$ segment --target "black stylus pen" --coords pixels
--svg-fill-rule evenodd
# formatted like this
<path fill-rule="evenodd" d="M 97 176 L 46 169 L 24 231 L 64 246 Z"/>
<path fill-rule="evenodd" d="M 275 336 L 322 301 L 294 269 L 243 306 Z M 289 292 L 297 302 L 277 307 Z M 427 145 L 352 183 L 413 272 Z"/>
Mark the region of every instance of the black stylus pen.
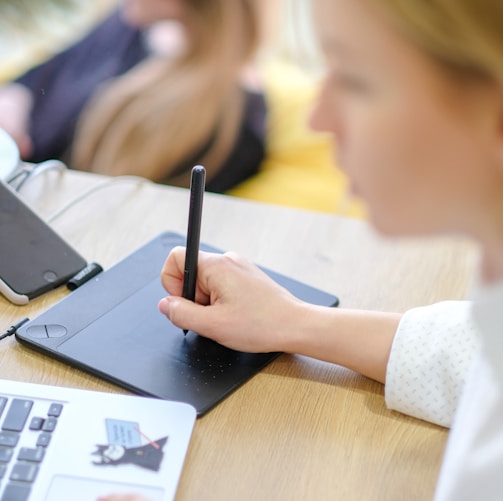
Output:
<path fill-rule="evenodd" d="M 194 301 L 196 288 L 197 276 L 197 268 L 200 238 L 203 198 L 205 187 L 205 180 L 206 172 L 203 166 L 198 165 L 193 167 L 191 174 L 190 193 L 190 198 L 186 248 L 186 255 L 184 267 L 184 276 L 182 296 L 187 299 Z M 187 334 L 187 330 L 184 330 L 184 334 Z"/>

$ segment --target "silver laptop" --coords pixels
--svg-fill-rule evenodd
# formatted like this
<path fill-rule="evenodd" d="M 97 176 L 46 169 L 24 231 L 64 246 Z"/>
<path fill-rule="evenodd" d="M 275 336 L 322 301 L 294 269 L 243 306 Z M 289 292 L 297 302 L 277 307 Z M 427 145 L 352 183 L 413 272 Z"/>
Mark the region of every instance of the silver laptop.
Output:
<path fill-rule="evenodd" d="M 100 496 L 118 493 L 137 493 L 152 501 L 166 501 L 174 499 L 196 417 L 195 409 L 189 404 L 151 398 L 0 380 L 0 501 L 94 501 Z"/>

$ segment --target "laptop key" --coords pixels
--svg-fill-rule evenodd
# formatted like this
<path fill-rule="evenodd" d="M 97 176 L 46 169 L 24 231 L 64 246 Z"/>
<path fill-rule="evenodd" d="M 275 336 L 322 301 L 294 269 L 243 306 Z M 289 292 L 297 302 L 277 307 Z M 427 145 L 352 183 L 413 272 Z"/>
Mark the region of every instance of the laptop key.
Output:
<path fill-rule="evenodd" d="M 48 412 L 48 416 L 57 417 L 59 417 L 62 411 L 63 405 L 61 404 L 56 403 L 52 403 L 50 407 Z"/>
<path fill-rule="evenodd" d="M 22 431 L 30 412 L 33 405 L 33 401 L 29 400 L 17 399 L 13 399 L 8 410 L 2 425 L 2 430 L 17 431 Z"/>
<path fill-rule="evenodd" d="M 18 481 L 23 482 L 33 482 L 35 479 L 38 472 L 38 466 L 34 464 L 30 463 L 18 462 L 14 466 L 10 474 L 10 480 Z"/>
<path fill-rule="evenodd" d="M 29 429 L 32 430 L 40 430 L 42 427 L 44 421 L 45 420 L 41 417 L 34 416 L 31 420 L 29 425 Z"/>
<path fill-rule="evenodd" d="M 1 498 L 0 501 L 28 501 L 31 488 L 31 485 L 19 484 L 15 484 L 11 483 L 6 486 L 4 493 Z"/>
<path fill-rule="evenodd" d="M 8 401 L 9 400 L 5 397 L 0 397 L 0 416 L 1 416 L 5 408 Z"/>
<path fill-rule="evenodd" d="M 7 470 L 7 466 L 2 464 L 0 464 L 0 480 L 4 477 Z"/>
<path fill-rule="evenodd" d="M 0 446 L 12 447 L 16 446 L 19 440 L 20 434 L 15 432 L 7 431 L 0 431 Z"/>
<path fill-rule="evenodd" d="M 17 459 L 24 461 L 37 462 L 37 463 L 41 462 L 43 458 L 45 453 L 45 449 L 41 447 L 34 448 L 22 447 L 19 451 Z"/>
<path fill-rule="evenodd" d="M 48 417 L 44 422 L 42 426 L 42 431 L 46 432 L 50 432 L 54 431 L 55 428 L 57 423 L 57 419 L 53 417 Z"/>
<path fill-rule="evenodd" d="M 0 446 L 0 463 L 8 463 L 12 457 L 13 455 L 14 449 L 9 447 Z"/>
<path fill-rule="evenodd" d="M 51 434 L 47 432 L 43 432 L 38 436 L 36 444 L 37 447 L 47 447 L 49 444 L 52 436 Z"/>

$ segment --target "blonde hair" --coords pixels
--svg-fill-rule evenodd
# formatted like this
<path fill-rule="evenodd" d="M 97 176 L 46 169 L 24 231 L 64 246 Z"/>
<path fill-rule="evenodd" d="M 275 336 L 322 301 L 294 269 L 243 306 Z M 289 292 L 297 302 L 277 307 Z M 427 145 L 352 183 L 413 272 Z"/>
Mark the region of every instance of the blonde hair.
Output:
<path fill-rule="evenodd" d="M 503 84 L 503 0 L 367 0 L 388 12 L 406 37 L 410 39 L 431 56 L 446 67 L 468 77 L 483 78 Z"/>
<path fill-rule="evenodd" d="M 173 171 L 182 162 L 193 156 L 205 146 L 210 144 L 198 162 L 205 164 L 208 179 L 216 173 L 232 148 L 241 122 L 244 106 L 244 93 L 238 81 L 242 68 L 252 57 L 258 46 L 261 33 L 257 0 L 185 0 L 184 28 L 187 40 L 187 49 L 177 60 L 170 61 L 160 55 L 150 57 L 125 74 L 106 84 L 91 100 L 83 114 L 76 135 L 70 164 L 74 168 L 112 175 L 133 174 L 172 184 L 188 185 L 189 172 L 173 176 Z"/>

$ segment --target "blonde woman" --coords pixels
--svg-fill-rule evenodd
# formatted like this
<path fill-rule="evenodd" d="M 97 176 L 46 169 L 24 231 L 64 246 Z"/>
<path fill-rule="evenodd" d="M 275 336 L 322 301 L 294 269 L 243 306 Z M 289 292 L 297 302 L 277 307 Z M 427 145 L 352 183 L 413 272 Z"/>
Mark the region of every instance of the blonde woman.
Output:
<path fill-rule="evenodd" d="M 386 402 L 390 407 L 452 428 L 435 498 L 439 501 L 501 500 L 503 489 L 503 34 L 503 2 L 499 0 L 314 0 L 318 35 L 326 58 L 327 74 L 312 120 L 314 128 L 330 132 L 337 143 L 338 161 L 350 179 L 351 191 L 365 201 L 372 224 L 387 236 L 462 233 L 479 242 L 483 256 L 480 273 L 481 289 L 472 302 L 445 302 L 409 311 L 403 314 L 323 308 L 300 302 L 239 256 L 200 253 L 196 303 L 181 298 L 185 249 L 172 250 L 162 272 L 162 280 L 170 295 L 160 301 L 159 308 L 176 326 L 194 331 L 236 350 L 298 353 L 349 367 L 385 384 Z"/>
<path fill-rule="evenodd" d="M 188 186 L 190 168 L 196 163 L 203 163 L 207 168 L 208 190 L 220 192 L 226 191 L 255 173 L 264 157 L 265 101 L 249 70 L 261 36 L 261 18 L 258 0 L 124 0 L 120 8 L 82 40 L 49 61 L 23 75 L 14 84 L 0 90 L 0 101 L 8 102 L 10 112 L 1 114 L 0 123 L 17 141 L 23 158 L 36 163 L 51 158 L 63 159 L 73 168 L 113 175 L 137 174 L 159 182 Z"/>

